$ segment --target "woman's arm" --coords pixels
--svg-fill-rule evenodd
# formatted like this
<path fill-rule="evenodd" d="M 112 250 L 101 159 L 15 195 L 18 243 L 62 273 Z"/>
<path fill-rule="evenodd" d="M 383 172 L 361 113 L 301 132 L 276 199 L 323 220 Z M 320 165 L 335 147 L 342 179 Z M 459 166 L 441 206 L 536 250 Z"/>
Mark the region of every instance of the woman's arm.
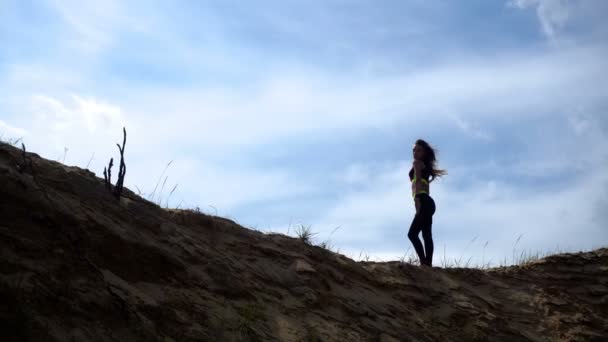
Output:
<path fill-rule="evenodd" d="M 415 181 L 413 184 L 414 193 L 418 193 L 420 191 L 425 191 L 427 194 L 429 191 L 429 187 L 428 183 L 422 176 L 422 171 L 425 167 L 424 162 L 420 160 L 414 160 L 413 165 L 415 177 Z M 415 198 L 416 210 L 418 213 L 420 204 L 417 198 Z"/>

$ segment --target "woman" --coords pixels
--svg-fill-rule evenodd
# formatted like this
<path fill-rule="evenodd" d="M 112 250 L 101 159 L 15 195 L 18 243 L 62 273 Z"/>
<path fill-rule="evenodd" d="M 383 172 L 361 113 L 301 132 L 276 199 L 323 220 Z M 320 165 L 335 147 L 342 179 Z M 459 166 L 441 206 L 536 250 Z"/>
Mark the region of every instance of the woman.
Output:
<path fill-rule="evenodd" d="M 409 174 L 416 212 L 408 233 L 408 237 L 413 244 L 420 261 L 420 265 L 432 267 L 433 246 L 432 235 L 432 217 L 436 208 L 434 200 L 430 195 L 430 189 L 429 185 L 435 178 L 447 174 L 446 170 L 437 169 L 436 164 L 435 151 L 425 140 L 419 139 L 415 143 L 413 149 L 413 167 L 410 169 Z M 424 248 L 418 236 L 421 231 L 424 241 Z"/>

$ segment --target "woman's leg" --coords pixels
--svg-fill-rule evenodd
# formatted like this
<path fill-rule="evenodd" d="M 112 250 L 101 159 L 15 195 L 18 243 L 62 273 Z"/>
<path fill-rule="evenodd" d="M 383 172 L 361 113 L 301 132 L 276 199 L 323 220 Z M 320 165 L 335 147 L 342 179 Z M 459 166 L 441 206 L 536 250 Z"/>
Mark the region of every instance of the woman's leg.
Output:
<path fill-rule="evenodd" d="M 434 248 L 432 237 L 432 217 L 429 217 L 423 225 L 422 229 L 422 234 L 424 241 L 425 257 L 425 263 L 430 266 L 432 265 L 432 260 Z"/>
<path fill-rule="evenodd" d="M 432 217 L 435 211 L 435 204 L 433 199 L 430 197 L 426 199 L 425 208 L 428 210 L 425 210 L 422 222 L 422 229 L 421 227 L 422 235 L 424 240 L 425 256 L 426 257 L 425 262 L 427 265 L 432 266 L 432 262 L 434 247 L 432 236 Z"/>
<path fill-rule="evenodd" d="M 423 246 L 418 236 L 422 228 L 421 221 L 422 217 L 420 212 L 414 216 L 408 233 L 408 237 L 412 243 L 419 258 L 421 266 L 425 261 L 425 255 L 424 251 Z"/>

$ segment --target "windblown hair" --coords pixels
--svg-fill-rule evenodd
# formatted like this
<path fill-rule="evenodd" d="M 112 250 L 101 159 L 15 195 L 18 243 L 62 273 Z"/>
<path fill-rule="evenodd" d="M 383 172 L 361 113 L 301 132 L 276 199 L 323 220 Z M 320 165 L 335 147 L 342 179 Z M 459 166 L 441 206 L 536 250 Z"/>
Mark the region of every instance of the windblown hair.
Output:
<path fill-rule="evenodd" d="M 426 141 L 422 139 L 417 139 L 415 144 L 422 147 L 425 151 L 423 160 L 425 167 L 424 172 L 430 176 L 429 182 L 431 182 L 437 177 L 443 176 L 447 174 L 447 170 L 437 168 L 436 149 L 429 145 Z M 413 177 L 413 167 L 410 171 L 410 178 Z"/>

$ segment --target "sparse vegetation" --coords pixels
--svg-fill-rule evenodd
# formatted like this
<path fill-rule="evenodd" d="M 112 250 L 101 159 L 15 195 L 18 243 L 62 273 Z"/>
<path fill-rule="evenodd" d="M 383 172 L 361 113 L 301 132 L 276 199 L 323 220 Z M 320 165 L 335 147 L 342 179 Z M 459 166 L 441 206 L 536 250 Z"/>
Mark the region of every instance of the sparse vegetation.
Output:
<path fill-rule="evenodd" d="M 367 253 L 364 254 L 363 253 L 363 250 L 362 250 L 359 255 L 359 260 L 365 260 L 365 262 L 369 262 L 369 258 L 370 258 L 369 254 Z M 362 259 L 361 255 L 362 257 L 362 254 L 363 254 L 363 257 Z"/>
<path fill-rule="evenodd" d="M 459 257 L 448 258 L 446 255 L 446 245 L 443 246 L 443 256 L 439 260 L 439 266 L 443 268 L 474 268 L 483 270 L 487 270 L 492 268 L 509 266 L 506 256 L 498 265 L 492 265 L 492 259 L 486 260 L 486 249 L 490 243 L 487 240 L 482 246 L 482 254 L 481 263 L 477 264 L 472 263 L 472 255 L 465 259 L 465 252 L 480 236 L 476 236 L 470 240 Z M 542 252 L 534 252 L 523 250 L 516 253 L 516 246 L 521 240 L 524 234 L 520 234 L 514 244 L 512 261 L 510 265 L 515 266 L 525 265 L 548 256 L 555 254 L 564 252 L 558 249 L 554 251 Z M 308 244 L 312 244 L 312 237 L 317 234 L 312 232 L 311 225 L 298 224 L 294 229 L 296 237 Z M 406 263 L 412 265 L 419 265 L 419 259 L 416 253 L 410 246 L 406 252 L 398 259 L 402 263 Z M 382 263 L 382 260 L 362 250 L 361 250 L 358 256 L 354 255 L 347 255 L 350 259 L 368 262 L 373 259 Z M 329 238 L 320 242 L 317 246 L 335 253 L 341 253 L 338 247 L 334 252 L 335 245 Z M 270 234 L 283 234 L 280 232 L 267 230 L 263 233 Z M 332 232 L 330 236 L 341 226 L 338 226 Z M 288 228 L 288 234 L 291 228 L 291 221 Z M 258 230 L 257 226 L 250 229 Z"/>
<path fill-rule="evenodd" d="M 511 266 L 523 266 L 552 255 L 564 253 L 564 251 L 558 247 L 552 251 L 547 251 L 543 252 L 539 251 L 534 252 L 527 250 L 517 251 L 516 246 L 521 240 L 524 234 L 520 234 L 516 240 L 513 249 L 513 256 L 509 264 L 506 256 L 496 265 L 492 263 L 492 259 L 486 260 L 485 251 L 490 242 L 486 240 L 482 247 L 482 254 L 481 263 L 477 264 L 472 263 L 473 256 L 463 259 L 464 255 L 450 258 L 446 256 L 446 247 L 444 243 L 443 247 L 443 255 L 439 260 L 439 266 L 443 268 L 472 268 L 484 270 L 495 268 Z M 404 255 L 399 258 L 399 262 L 414 265 L 419 265 L 418 255 L 409 247 Z M 370 256 L 362 251 L 359 256 L 359 260 L 369 261 Z M 467 247 L 478 238 L 474 237 L 469 243 Z"/>
<path fill-rule="evenodd" d="M 525 265 L 543 258 L 553 254 L 555 254 L 559 253 L 558 251 L 557 253 L 551 252 L 540 252 L 538 251 L 534 252 L 523 250 L 517 256 L 515 260 L 515 264 L 521 266 L 521 265 Z"/>
<path fill-rule="evenodd" d="M 311 240 L 312 236 L 316 235 L 316 233 L 313 233 L 310 225 L 307 226 L 303 224 L 301 224 L 295 228 L 295 232 L 298 238 L 303 242 L 310 245 L 312 242 Z"/>
<path fill-rule="evenodd" d="M 488 263 L 486 267 L 485 258 L 485 249 L 487 246 L 489 242 L 490 241 L 486 241 L 486 242 L 483 247 L 482 254 L 482 262 L 481 267 L 484 268 L 488 268 L 491 261 L 492 260 L 488 261 Z"/>
<path fill-rule="evenodd" d="M 319 246 L 320 247 L 325 249 L 331 251 L 333 250 L 334 246 L 330 239 L 333 234 L 339 229 L 341 228 L 341 226 L 337 226 L 337 227 L 333 229 L 328 238 L 320 243 Z"/>
<path fill-rule="evenodd" d="M 318 246 L 324 249 L 331 250 L 332 250 L 334 246 L 331 242 L 330 240 L 325 240 L 320 243 L 319 244 Z"/>
<path fill-rule="evenodd" d="M 175 185 L 170 192 L 168 196 L 165 204 L 165 208 L 168 208 L 169 202 L 170 199 L 174 192 L 177 188 L 179 184 L 175 184 Z"/>
<path fill-rule="evenodd" d="M 241 337 L 250 341 L 256 341 L 260 340 L 258 336 L 253 327 L 262 317 L 260 310 L 260 308 L 257 303 L 253 304 L 249 303 L 243 307 L 238 308 L 239 318 L 237 325 L 237 329 Z"/>
<path fill-rule="evenodd" d="M 63 157 L 61 163 L 65 164 L 65 160 L 67 156 L 67 153 L 69 149 L 66 147 L 64 147 L 64 152 Z"/>
<path fill-rule="evenodd" d="M 413 265 L 418 265 L 419 261 L 417 256 L 413 250 L 411 250 L 411 245 L 406 252 L 404 254 L 399 260 L 401 263 L 405 263 Z"/>
<path fill-rule="evenodd" d="M 471 257 L 468 258 L 466 262 L 462 262 L 462 257 L 451 260 L 445 257 L 445 244 L 444 247 L 443 257 L 440 263 L 441 267 L 448 268 L 454 267 L 459 268 L 473 268 L 485 270 L 498 267 L 517 266 L 522 266 L 552 255 L 563 253 L 565 252 L 557 246 L 556 250 L 550 251 L 532 251 L 523 249 L 518 251 L 516 247 L 521 240 L 524 234 L 520 234 L 517 238 L 513 246 L 511 263 L 509 264 L 506 256 L 495 266 L 492 265 L 492 259 L 486 261 L 485 256 L 485 250 L 489 243 L 489 241 L 485 242 L 482 247 L 482 259 L 480 264 L 470 264 Z M 472 241 L 476 239 L 475 237 Z"/>
<path fill-rule="evenodd" d="M 462 252 L 461 256 L 458 258 L 457 263 L 459 265 L 463 264 L 462 263 L 462 258 L 464 254 L 464 253 L 467 249 L 478 237 L 478 235 L 476 235 L 473 239 L 469 241 L 469 243 L 465 247 Z M 468 267 L 471 258 L 470 257 L 467 261 L 466 265 L 468 265 L 465 267 Z"/>
<path fill-rule="evenodd" d="M 148 200 L 158 204 L 160 207 L 160 202 L 162 190 L 168 178 L 168 176 L 165 177 L 161 187 L 157 202 L 154 201 L 156 194 L 156 192 L 160 183 L 163 179 L 163 177 L 165 174 L 167 170 L 173 162 L 173 160 L 170 160 L 163 170 L 155 186 L 153 191 L 149 194 Z"/>
<path fill-rule="evenodd" d="M 17 138 L 7 138 L 3 135 L 5 134 L 0 134 L 0 143 L 3 143 L 17 147 L 18 144 L 22 141 L 23 137 Z"/>
<path fill-rule="evenodd" d="M 88 169 L 90 164 L 94 158 L 95 154 L 96 153 L 93 153 L 86 166 L 85 169 Z"/>

